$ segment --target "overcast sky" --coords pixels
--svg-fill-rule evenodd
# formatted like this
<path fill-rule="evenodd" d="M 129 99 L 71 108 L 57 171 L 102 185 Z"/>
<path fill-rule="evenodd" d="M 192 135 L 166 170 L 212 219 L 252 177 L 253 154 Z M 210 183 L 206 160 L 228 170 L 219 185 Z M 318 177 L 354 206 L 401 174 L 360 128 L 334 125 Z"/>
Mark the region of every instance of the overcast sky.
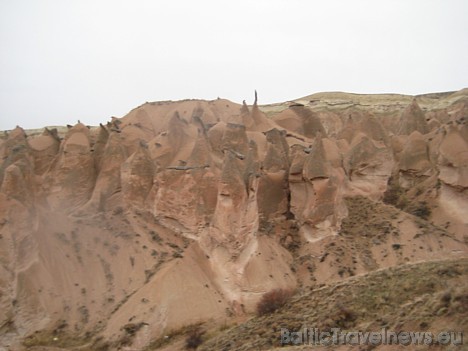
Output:
<path fill-rule="evenodd" d="M 219 96 L 239 103 L 244 99 L 252 103 L 254 89 L 258 90 L 260 103 L 280 102 L 322 91 L 343 91 L 361 93 L 390 92 L 412 94 L 440 91 L 458 90 L 468 86 L 468 0 L 324 0 L 320 1 L 304 0 L 165 0 L 0 0 L 0 129 L 10 129 L 19 125 L 25 128 L 36 128 L 48 125 L 74 124 L 78 120 L 93 125 L 106 121 L 112 116 L 120 117 L 145 101 L 176 100 L 187 98 L 215 99 Z"/>

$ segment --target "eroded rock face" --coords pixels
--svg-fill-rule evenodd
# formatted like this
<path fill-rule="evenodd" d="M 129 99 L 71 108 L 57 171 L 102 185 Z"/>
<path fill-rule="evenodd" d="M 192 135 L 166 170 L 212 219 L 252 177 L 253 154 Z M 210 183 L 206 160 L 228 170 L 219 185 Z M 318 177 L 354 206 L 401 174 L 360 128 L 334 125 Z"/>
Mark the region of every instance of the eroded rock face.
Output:
<path fill-rule="evenodd" d="M 409 135 L 414 132 L 417 131 L 422 134 L 426 134 L 429 130 L 424 113 L 419 106 L 415 98 L 412 103 L 406 108 L 401 116 L 399 134 L 405 135 Z"/>
<path fill-rule="evenodd" d="M 446 184 L 456 188 L 464 189 L 468 187 L 468 140 L 466 137 L 466 133 L 463 134 L 459 128 L 452 125 L 446 133 L 440 146 L 439 162 L 440 172 L 439 178 Z"/>
<path fill-rule="evenodd" d="M 45 176 L 44 186 L 48 194 L 47 201 L 52 208 L 60 208 L 65 207 L 72 210 L 87 202 L 90 198 L 95 185 L 96 177 L 94 159 L 91 150 L 90 134 L 88 128 L 82 124 L 78 124 L 70 129 L 65 138 L 58 153 L 51 166 L 51 170 Z"/>
<path fill-rule="evenodd" d="M 376 234 L 371 238 L 352 231 L 352 215 L 372 216 L 371 208 L 376 208 L 383 218 L 389 206 L 379 203 L 391 184 L 398 186 L 395 196 L 405 196 L 404 200 L 427 204 L 421 211 L 433 210 L 431 219 L 441 225 L 447 222 L 458 241 L 444 231 L 443 248 L 430 246 L 432 254 L 444 256 L 467 252 L 462 239 L 467 227 L 468 135 L 466 120 L 466 91 L 440 97 L 401 97 L 401 101 L 365 96 L 321 96 L 282 105 L 267 106 L 235 104 L 226 100 L 147 103 L 131 111 L 127 116 L 92 129 L 77 123 L 63 135 L 51 129 L 30 137 L 21 127 L 0 138 L 0 304 L 4 314 L 0 316 L 0 344 L 16 342 L 39 330 L 52 333 L 58 329 L 81 338 L 90 333 L 116 345 L 127 336 L 124 326 L 130 322 L 140 326 L 130 344 L 140 349 L 166 331 L 209 318 L 220 320 L 251 312 L 260 295 L 271 288 L 305 286 L 343 278 L 355 263 L 359 273 L 426 257 L 424 252 L 406 257 L 379 256 L 381 242 L 391 248 L 392 242 Z M 418 229 L 412 216 L 394 209 L 390 220 L 370 219 L 381 230 L 401 229 L 401 240 L 411 241 Z M 326 258 L 329 254 L 337 259 L 331 264 Z M 342 240 L 355 234 L 351 242 Z"/>
<path fill-rule="evenodd" d="M 399 163 L 401 171 L 406 172 L 423 173 L 431 167 L 431 164 L 429 158 L 428 146 L 423 136 L 418 132 L 416 131 L 411 134 L 406 142 L 402 151 L 400 155 Z"/>
<path fill-rule="evenodd" d="M 350 193 L 365 195 L 375 198 L 379 198 L 386 188 L 388 178 L 390 177 L 394 163 L 392 153 L 390 149 L 362 134 L 358 134 L 354 138 L 349 148 L 344 156 L 344 168 L 349 180 Z"/>

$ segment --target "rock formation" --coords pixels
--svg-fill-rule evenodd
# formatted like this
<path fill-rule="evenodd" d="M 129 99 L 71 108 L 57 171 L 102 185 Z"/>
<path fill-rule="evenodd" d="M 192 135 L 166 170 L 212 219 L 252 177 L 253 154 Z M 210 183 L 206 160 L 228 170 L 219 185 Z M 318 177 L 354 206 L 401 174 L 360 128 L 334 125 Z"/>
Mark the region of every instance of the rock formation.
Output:
<path fill-rule="evenodd" d="M 109 349 L 142 348 L 174 330 L 196 322 L 211 320 L 222 323 L 251 314 L 261 295 L 274 288 L 306 288 L 383 268 L 422 260 L 466 256 L 468 219 L 468 92 L 411 97 L 324 93 L 281 104 L 258 106 L 256 94 L 253 106 L 235 104 L 224 99 L 145 103 L 124 116 L 91 128 L 79 123 L 68 128 L 31 133 L 18 127 L 0 137 L 0 308 L 0 346 L 19 350 L 26 345 L 53 345 L 55 339 L 66 338 L 78 344 L 107 342 Z"/>

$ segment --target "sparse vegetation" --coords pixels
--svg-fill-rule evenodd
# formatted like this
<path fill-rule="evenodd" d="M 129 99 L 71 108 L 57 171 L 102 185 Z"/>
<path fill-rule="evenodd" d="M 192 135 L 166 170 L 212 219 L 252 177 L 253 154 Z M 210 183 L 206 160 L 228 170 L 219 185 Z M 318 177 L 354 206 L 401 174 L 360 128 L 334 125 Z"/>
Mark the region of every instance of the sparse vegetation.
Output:
<path fill-rule="evenodd" d="M 287 308 L 280 309 L 276 312 L 251 319 L 207 340 L 198 349 L 203 351 L 266 350 L 281 346 L 279 335 L 281 328 L 287 328 L 293 331 L 298 331 L 305 327 L 315 327 L 325 331 L 337 326 L 343 329 L 374 330 L 385 327 L 411 328 L 417 325 L 429 331 L 436 332 L 441 331 L 440 318 L 444 318 L 444 328 L 466 328 L 466 319 L 468 308 L 468 296 L 467 292 L 468 259 L 432 262 L 426 262 L 396 267 L 370 273 L 365 276 L 358 276 L 308 291 L 304 289 L 289 299 Z"/>
<path fill-rule="evenodd" d="M 83 338 L 77 335 L 73 335 L 62 331 L 48 331 L 44 330 L 44 331 L 37 332 L 25 338 L 23 342 L 23 345 L 28 348 L 43 346 L 55 347 L 64 348 L 72 348 L 79 347 L 83 345 L 86 345 L 88 341 Z"/>
<path fill-rule="evenodd" d="M 172 255 L 173 258 L 183 258 L 183 256 L 180 252 L 176 251 L 174 251 Z"/>
<path fill-rule="evenodd" d="M 200 338 L 203 343 L 203 335 L 205 334 L 202 328 L 202 323 L 194 323 L 182 327 L 178 329 L 170 330 L 165 332 L 158 338 L 152 341 L 144 350 L 145 351 L 156 350 L 173 342 L 176 340 L 179 340 L 183 337 L 185 337 L 185 346 L 188 348 L 187 342 L 191 335 L 195 336 L 194 337 L 193 342 L 197 341 L 196 340 L 196 333 L 201 333 Z M 201 345 L 201 341 L 197 346 L 197 347 Z"/>
<path fill-rule="evenodd" d="M 131 345 L 136 334 L 146 323 L 142 322 L 138 323 L 129 323 L 123 326 L 121 329 L 125 331 L 125 333 L 120 339 L 118 342 L 118 346 L 127 346 Z"/>
<path fill-rule="evenodd" d="M 392 205 L 404 211 L 419 217 L 426 220 L 430 217 L 431 213 L 431 209 L 427 201 L 412 202 L 408 197 L 405 191 L 398 183 L 398 182 L 391 177 L 388 182 L 388 186 L 383 198 L 383 202 L 387 204 Z M 418 188 L 416 192 L 416 196 L 422 194 L 421 188 Z"/>

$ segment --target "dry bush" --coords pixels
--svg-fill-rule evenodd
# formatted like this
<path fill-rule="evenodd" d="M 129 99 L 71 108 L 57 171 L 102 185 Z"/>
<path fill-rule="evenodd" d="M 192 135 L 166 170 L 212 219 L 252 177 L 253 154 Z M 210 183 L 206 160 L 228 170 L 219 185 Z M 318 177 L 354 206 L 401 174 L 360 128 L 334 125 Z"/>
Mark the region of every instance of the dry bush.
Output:
<path fill-rule="evenodd" d="M 203 335 L 206 333 L 198 327 L 196 327 L 189 331 L 189 332 L 186 338 L 185 343 L 186 348 L 190 350 L 194 350 L 198 348 L 203 342 Z"/>
<path fill-rule="evenodd" d="M 335 313 L 334 313 L 332 318 L 334 319 L 335 325 L 341 328 L 345 328 L 353 327 L 357 318 L 357 314 L 354 311 L 340 303 L 339 303 L 335 305 Z"/>
<path fill-rule="evenodd" d="M 384 193 L 383 202 L 387 204 L 392 205 L 402 210 L 412 214 L 426 220 L 430 217 L 431 213 L 431 209 L 426 201 L 420 201 L 416 203 L 410 201 L 406 194 L 405 190 L 399 185 L 397 180 L 396 180 L 391 177 L 388 182 L 387 189 Z"/>
<path fill-rule="evenodd" d="M 455 296 L 453 300 L 455 304 L 455 308 L 458 313 L 466 313 L 468 310 L 468 293 L 466 292 L 461 292 L 461 293 L 456 296 Z"/>
<path fill-rule="evenodd" d="M 411 213 L 414 215 L 426 220 L 430 217 L 431 213 L 431 209 L 427 203 L 426 201 L 421 201 L 416 205 L 411 208 Z"/>
<path fill-rule="evenodd" d="M 286 289 L 274 289 L 264 294 L 262 298 L 257 305 L 257 315 L 262 316 L 268 314 L 270 314 L 286 304 L 293 294 L 292 290 Z"/>
<path fill-rule="evenodd" d="M 383 200 L 384 203 L 395 206 L 399 208 L 402 208 L 403 202 L 401 198 L 404 194 L 404 189 L 402 189 L 398 183 L 399 182 L 392 177 L 389 178 L 387 185 L 387 189 L 384 193 Z"/>

